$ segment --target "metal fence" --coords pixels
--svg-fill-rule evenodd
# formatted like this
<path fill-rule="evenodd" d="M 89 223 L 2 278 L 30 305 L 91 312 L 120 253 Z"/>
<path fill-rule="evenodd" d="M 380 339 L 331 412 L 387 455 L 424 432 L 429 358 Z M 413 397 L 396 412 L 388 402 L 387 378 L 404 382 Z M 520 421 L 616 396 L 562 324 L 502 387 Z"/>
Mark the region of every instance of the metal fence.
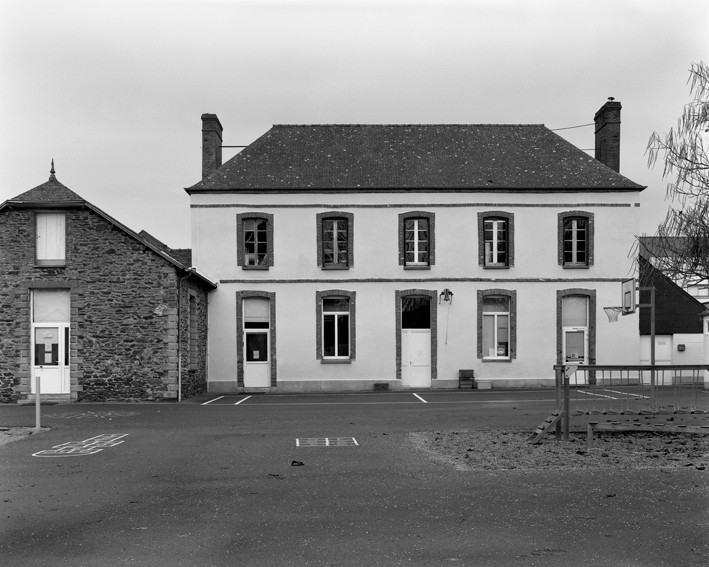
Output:
<path fill-rule="evenodd" d="M 564 438 L 568 439 L 570 415 L 611 415 L 698 413 L 709 414 L 709 390 L 705 390 L 705 373 L 709 371 L 709 365 L 648 365 L 626 366 L 600 365 L 554 365 L 556 379 L 557 413 L 560 423 L 557 422 L 557 437 L 563 428 Z"/>

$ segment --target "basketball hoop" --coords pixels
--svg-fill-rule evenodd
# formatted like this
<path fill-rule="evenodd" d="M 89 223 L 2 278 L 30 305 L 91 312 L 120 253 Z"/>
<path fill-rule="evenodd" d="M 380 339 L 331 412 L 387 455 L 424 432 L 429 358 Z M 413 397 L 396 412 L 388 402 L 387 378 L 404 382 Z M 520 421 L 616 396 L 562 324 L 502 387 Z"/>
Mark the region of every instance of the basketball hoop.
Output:
<path fill-rule="evenodd" d="M 619 314 L 623 311 L 623 307 L 619 306 L 614 306 L 612 307 L 603 307 L 606 314 L 609 322 L 617 322 Z"/>

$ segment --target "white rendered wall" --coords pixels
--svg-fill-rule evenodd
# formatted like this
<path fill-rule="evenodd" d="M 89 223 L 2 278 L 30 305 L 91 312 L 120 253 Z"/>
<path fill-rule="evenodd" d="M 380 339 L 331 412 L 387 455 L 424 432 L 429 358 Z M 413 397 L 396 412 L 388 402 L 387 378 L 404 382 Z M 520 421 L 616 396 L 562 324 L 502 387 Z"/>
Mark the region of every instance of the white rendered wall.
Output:
<path fill-rule="evenodd" d="M 609 323 L 601 307 L 620 304 L 620 280 L 630 275 L 632 261 L 628 256 L 638 229 L 638 193 L 482 194 L 366 193 L 358 194 L 241 194 L 192 195 L 193 263 L 202 273 L 220 282 L 218 290 L 210 295 L 209 382 L 236 383 L 236 291 L 251 290 L 276 292 L 276 335 L 279 385 L 286 382 L 353 381 L 371 382 L 396 379 L 395 291 L 416 288 L 440 292 L 447 287 L 455 293 L 452 305 L 438 305 L 437 379 L 456 381 L 459 368 L 474 368 L 477 376 L 496 380 L 501 385 L 533 385 L 552 381 L 557 352 L 557 290 L 591 289 L 596 291 L 596 364 L 637 364 L 639 344 L 637 316 L 619 317 L 618 323 Z M 322 364 L 316 357 L 316 290 L 343 289 L 356 292 L 356 359 L 350 364 Z M 477 291 L 497 288 L 517 291 L 517 358 L 509 362 L 484 362 L 477 358 Z M 316 214 L 336 210 L 354 214 L 354 267 L 343 271 L 325 271 L 317 267 Z M 267 271 L 241 269 L 236 262 L 236 215 L 245 211 L 274 214 L 274 265 Z M 404 270 L 398 263 L 398 214 L 418 210 L 435 213 L 435 265 L 429 270 Z M 588 269 L 566 270 L 557 264 L 557 214 L 575 209 L 594 214 L 594 264 Z M 515 251 L 513 268 L 487 271 L 478 265 L 478 212 L 498 210 L 514 214 Z"/>

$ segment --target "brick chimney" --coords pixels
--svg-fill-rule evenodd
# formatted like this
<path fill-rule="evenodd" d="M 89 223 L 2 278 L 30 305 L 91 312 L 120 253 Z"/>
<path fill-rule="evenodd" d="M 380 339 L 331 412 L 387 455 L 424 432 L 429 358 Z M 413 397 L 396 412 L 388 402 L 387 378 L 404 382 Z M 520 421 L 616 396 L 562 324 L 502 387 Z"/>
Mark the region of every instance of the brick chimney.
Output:
<path fill-rule="evenodd" d="M 595 158 L 607 166 L 619 172 L 620 160 L 620 122 L 621 104 L 610 97 L 608 101 L 599 109 L 594 118 L 595 124 Z"/>
<path fill-rule="evenodd" d="M 223 128 L 216 114 L 205 114 L 201 115 L 202 123 L 202 180 L 222 165 L 222 136 Z"/>

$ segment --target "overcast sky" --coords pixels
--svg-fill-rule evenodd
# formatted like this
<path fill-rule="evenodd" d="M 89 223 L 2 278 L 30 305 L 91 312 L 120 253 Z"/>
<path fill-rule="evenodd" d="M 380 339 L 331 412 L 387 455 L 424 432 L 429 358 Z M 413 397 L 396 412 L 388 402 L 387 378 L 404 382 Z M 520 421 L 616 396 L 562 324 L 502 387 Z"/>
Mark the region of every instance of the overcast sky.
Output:
<path fill-rule="evenodd" d="M 135 231 L 146 230 L 173 247 L 189 247 L 189 198 L 183 189 L 201 180 L 201 113 L 217 113 L 224 128 L 224 145 L 247 145 L 276 123 L 542 123 L 554 129 L 591 123 L 596 110 L 611 96 L 622 103 L 621 174 L 648 187 L 643 194 L 641 232 L 652 233 L 665 214 L 665 186 L 659 166 L 649 171 L 644 150 L 651 132 L 671 129 L 689 99 L 688 70 L 692 62 L 709 59 L 709 0 L 423 0 L 419 1 L 391 0 L 140 0 L 0 0 L 0 203 L 46 181 L 53 157 L 59 181 Z M 592 126 L 557 132 L 582 149 L 594 148 Z"/>

